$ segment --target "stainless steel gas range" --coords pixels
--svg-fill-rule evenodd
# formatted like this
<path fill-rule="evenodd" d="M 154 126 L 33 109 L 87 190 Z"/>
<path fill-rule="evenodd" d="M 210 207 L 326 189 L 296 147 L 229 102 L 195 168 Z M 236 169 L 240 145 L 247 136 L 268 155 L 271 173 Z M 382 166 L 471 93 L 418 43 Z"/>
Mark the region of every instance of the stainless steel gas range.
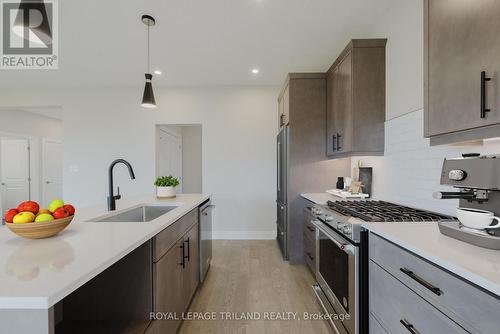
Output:
<path fill-rule="evenodd" d="M 332 328 L 338 334 L 355 334 L 368 332 L 368 234 L 362 227 L 362 223 L 391 222 L 397 223 L 414 222 L 437 222 L 443 219 L 450 219 L 451 217 L 436 213 L 382 201 L 368 200 L 329 201 L 327 206 L 313 206 L 310 210 L 312 222 L 316 228 L 316 279 L 318 283 L 313 288 L 318 300 L 322 307 Z"/>

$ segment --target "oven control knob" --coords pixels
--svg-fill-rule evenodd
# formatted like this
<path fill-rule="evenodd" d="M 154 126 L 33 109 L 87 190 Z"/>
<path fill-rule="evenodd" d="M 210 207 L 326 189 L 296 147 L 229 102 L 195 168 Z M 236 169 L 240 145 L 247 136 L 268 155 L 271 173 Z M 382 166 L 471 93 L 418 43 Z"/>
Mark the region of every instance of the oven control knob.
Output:
<path fill-rule="evenodd" d="M 313 211 L 314 214 L 316 215 L 320 215 L 322 214 L 322 210 L 318 208 L 314 208 Z"/>
<path fill-rule="evenodd" d="M 345 226 L 342 231 L 343 231 L 344 234 L 350 234 L 352 232 L 352 228 L 349 226 Z"/>
<path fill-rule="evenodd" d="M 341 230 L 347 225 L 344 223 L 340 223 L 340 221 L 337 225 L 337 229 L 340 230 Z"/>
<path fill-rule="evenodd" d="M 328 222 L 332 222 L 333 221 L 333 217 L 329 215 L 326 215 L 325 217 L 325 221 Z"/>

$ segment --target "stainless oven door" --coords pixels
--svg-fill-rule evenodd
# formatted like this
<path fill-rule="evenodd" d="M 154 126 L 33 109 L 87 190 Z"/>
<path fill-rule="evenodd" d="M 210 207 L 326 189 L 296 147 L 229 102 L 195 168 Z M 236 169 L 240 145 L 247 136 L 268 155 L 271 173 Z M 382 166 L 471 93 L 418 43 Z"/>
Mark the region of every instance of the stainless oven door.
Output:
<path fill-rule="evenodd" d="M 317 241 L 316 245 L 317 249 L 316 278 L 319 285 L 325 294 L 334 310 L 337 314 L 345 316 L 345 320 L 342 323 L 349 334 L 353 334 L 357 333 L 358 314 L 358 305 L 356 301 L 358 293 L 358 247 L 350 243 L 326 225 L 318 221 L 314 221 L 315 226 L 317 227 L 316 236 Z"/>

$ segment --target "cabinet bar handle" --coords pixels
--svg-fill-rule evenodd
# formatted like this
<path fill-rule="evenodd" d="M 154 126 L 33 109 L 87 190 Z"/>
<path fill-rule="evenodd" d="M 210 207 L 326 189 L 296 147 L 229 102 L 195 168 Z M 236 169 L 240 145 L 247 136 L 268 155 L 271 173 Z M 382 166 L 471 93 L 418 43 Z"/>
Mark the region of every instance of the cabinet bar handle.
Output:
<path fill-rule="evenodd" d="M 405 319 L 401 319 L 400 322 L 410 333 L 415 334 L 419 334 L 419 333 L 414 327 L 414 326 Z"/>
<path fill-rule="evenodd" d="M 439 296 L 443 293 L 442 292 L 439 288 L 434 286 L 417 275 L 412 271 L 408 269 L 404 268 L 400 268 L 401 273 L 402 272 L 414 280 L 418 283 L 426 288 L 435 294 Z"/>
<path fill-rule="evenodd" d="M 309 253 L 306 253 L 306 254 L 312 262 L 314 260 L 314 258 L 311 253 L 307 252 Z"/>
<path fill-rule="evenodd" d="M 178 265 L 182 265 L 182 268 L 185 268 L 185 251 L 184 242 L 183 242 L 180 247 L 182 251 L 182 262 Z"/>
<path fill-rule="evenodd" d="M 306 226 L 306 227 L 309 231 L 313 232 L 316 230 L 310 226 Z"/>
<path fill-rule="evenodd" d="M 277 187 L 279 193 L 281 190 L 281 166 L 280 162 L 281 156 L 281 142 L 278 142 L 277 145 L 277 170 L 278 168 L 277 177 Z"/>
<path fill-rule="evenodd" d="M 333 152 L 335 152 L 337 150 L 336 146 L 336 142 L 337 136 L 335 135 L 333 135 Z"/>
<path fill-rule="evenodd" d="M 187 243 L 187 257 L 185 257 L 189 263 L 190 261 L 190 237 L 188 237 L 187 240 L 184 240 L 184 243 Z"/>
<path fill-rule="evenodd" d="M 480 118 L 486 118 L 486 113 L 491 111 L 492 110 L 486 108 L 486 81 L 490 81 L 491 79 L 492 78 L 486 77 L 486 72 L 482 70 L 481 75 L 481 87 L 480 106 Z"/>
<path fill-rule="evenodd" d="M 342 137 L 341 134 L 337 133 L 337 150 L 339 151 L 343 150 L 342 149 L 340 145 L 340 138 Z"/>

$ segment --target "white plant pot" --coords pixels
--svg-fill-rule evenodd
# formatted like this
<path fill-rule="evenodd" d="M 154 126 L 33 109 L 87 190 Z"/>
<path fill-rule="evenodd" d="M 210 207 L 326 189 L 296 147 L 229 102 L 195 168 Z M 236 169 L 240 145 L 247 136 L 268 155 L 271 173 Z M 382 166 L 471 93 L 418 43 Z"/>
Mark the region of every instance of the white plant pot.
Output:
<path fill-rule="evenodd" d="M 156 187 L 157 191 L 157 197 L 162 198 L 171 198 L 176 197 L 175 188 L 176 187 L 169 186 L 167 187 Z"/>

